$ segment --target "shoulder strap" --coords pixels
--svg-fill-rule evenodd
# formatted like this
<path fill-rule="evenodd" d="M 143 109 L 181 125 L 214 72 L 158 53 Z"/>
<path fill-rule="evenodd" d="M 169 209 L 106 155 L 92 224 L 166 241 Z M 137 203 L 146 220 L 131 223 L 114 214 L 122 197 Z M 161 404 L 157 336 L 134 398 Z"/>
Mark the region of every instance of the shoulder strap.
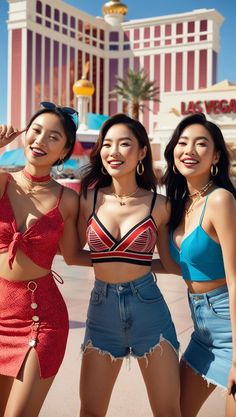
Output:
<path fill-rule="evenodd" d="M 199 222 L 199 225 L 203 224 L 202 223 L 202 222 L 204 215 L 207 202 L 208 198 L 210 194 L 209 193 L 206 197 L 202 210 Z"/>
<path fill-rule="evenodd" d="M 93 209 L 93 214 L 95 211 L 96 202 L 97 200 L 98 188 L 95 188 L 94 193 Z"/>
<path fill-rule="evenodd" d="M 202 223 L 202 222 L 204 215 L 207 202 L 209 197 L 214 191 L 218 189 L 219 188 L 216 188 L 210 192 L 206 197 L 203 207 L 200 218 L 199 223 L 200 226 Z"/>
<path fill-rule="evenodd" d="M 157 194 L 158 193 L 154 192 L 153 195 L 151 204 L 150 213 L 151 214 L 153 210 L 156 200 Z"/>

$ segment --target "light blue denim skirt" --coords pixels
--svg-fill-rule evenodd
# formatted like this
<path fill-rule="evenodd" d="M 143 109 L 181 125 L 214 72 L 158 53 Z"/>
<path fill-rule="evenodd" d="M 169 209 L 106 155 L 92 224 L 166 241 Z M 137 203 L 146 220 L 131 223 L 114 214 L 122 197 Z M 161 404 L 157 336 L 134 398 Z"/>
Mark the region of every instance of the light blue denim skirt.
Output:
<path fill-rule="evenodd" d="M 191 336 L 191 340 L 182 358 L 185 362 L 210 383 L 225 388 L 227 387 L 228 377 L 232 362 L 232 332 L 230 316 L 229 297 L 227 286 L 226 285 L 212 291 L 202 294 L 188 294 L 192 318 L 194 325 L 194 330 Z"/>
<path fill-rule="evenodd" d="M 88 311 L 85 336 L 84 342 L 81 349 L 85 351 L 88 346 L 97 349 L 102 353 L 110 355 L 113 359 L 118 358 L 122 358 L 132 355 L 136 357 L 144 357 L 156 347 L 164 340 L 168 342 L 177 353 L 179 346 L 175 330 L 168 307 L 156 283 L 155 275 L 148 273 L 149 274 L 129 282 L 125 282 L 118 284 L 110 284 L 96 279 L 91 295 Z"/>

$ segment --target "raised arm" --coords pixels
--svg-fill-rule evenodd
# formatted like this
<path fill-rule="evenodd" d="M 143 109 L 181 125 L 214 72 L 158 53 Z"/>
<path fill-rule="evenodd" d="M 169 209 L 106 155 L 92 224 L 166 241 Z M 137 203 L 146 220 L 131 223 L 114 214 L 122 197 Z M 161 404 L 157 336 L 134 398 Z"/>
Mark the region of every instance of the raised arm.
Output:
<path fill-rule="evenodd" d="M 21 129 L 23 130 L 19 130 L 15 128 L 11 125 L 0 125 L 0 148 L 5 146 L 9 144 L 18 136 L 27 130 L 27 128 Z"/>

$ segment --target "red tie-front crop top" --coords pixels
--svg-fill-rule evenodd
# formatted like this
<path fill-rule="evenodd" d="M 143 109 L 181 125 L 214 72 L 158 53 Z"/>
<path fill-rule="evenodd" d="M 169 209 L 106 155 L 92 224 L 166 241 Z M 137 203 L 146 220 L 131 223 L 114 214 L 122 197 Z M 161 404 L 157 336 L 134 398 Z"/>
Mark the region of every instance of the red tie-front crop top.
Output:
<path fill-rule="evenodd" d="M 95 208 L 98 190 L 95 190 L 93 211 L 87 225 L 87 240 L 91 253 L 91 258 L 93 263 L 110 262 L 123 262 L 141 265 L 151 265 L 154 250 L 157 238 L 157 228 L 154 220 L 151 214 L 156 200 L 156 192 L 153 195 L 150 212 L 147 217 L 146 217 L 129 230 L 119 241 L 116 240 L 100 221 L 95 212 Z"/>
<path fill-rule="evenodd" d="M 17 231 L 17 226 L 16 221 L 10 201 L 7 194 L 7 189 L 11 177 L 9 174 L 3 196 L 0 200 L 0 252 L 9 252 L 9 265 L 11 269 L 18 249 L 25 253 L 34 263 L 40 267 L 47 269 L 51 269 L 52 262 L 58 248 L 58 243 L 64 230 L 64 222 L 58 207 L 63 193 L 63 186 L 56 205 L 56 206 L 40 217 L 24 232 Z"/>

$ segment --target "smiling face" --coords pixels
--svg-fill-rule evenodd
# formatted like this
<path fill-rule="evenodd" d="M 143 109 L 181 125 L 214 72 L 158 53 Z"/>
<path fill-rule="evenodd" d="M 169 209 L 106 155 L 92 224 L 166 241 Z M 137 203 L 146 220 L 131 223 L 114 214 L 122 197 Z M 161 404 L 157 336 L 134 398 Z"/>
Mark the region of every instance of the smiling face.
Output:
<path fill-rule="evenodd" d="M 146 154 L 146 145 L 144 148 L 140 148 L 138 141 L 130 129 L 124 124 L 115 124 L 108 130 L 103 141 L 102 147 L 100 153 L 103 165 L 107 171 L 110 176 L 114 177 L 126 175 L 131 173 L 135 173 L 138 161 L 143 159 Z"/>
<path fill-rule="evenodd" d="M 177 143 L 174 149 L 174 163 L 179 172 L 188 179 L 189 177 L 205 176 L 207 180 L 210 176 L 211 165 L 217 163 L 219 159 L 219 153 L 215 149 L 214 142 L 210 134 L 206 128 L 200 124 L 193 124 L 186 127 L 181 134 Z"/>
<path fill-rule="evenodd" d="M 27 159 L 32 165 L 43 166 L 52 166 L 54 162 L 59 159 L 63 159 L 67 153 L 69 151 L 65 149 L 66 141 L 66 136 L 60 120 L 58 116 L 52 113 L 43 113 L 34 119 L 28 130 L 26 134 L 25 145 L 25 155 Z"/>

